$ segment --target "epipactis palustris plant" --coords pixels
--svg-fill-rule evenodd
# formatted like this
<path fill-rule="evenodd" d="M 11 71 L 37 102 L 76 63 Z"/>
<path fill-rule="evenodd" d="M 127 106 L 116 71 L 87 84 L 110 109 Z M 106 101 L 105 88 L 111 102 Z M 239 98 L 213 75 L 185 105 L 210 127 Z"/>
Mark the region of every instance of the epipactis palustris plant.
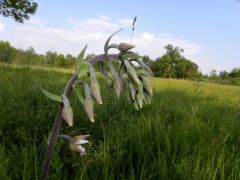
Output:
<path fill-rule="evenodd" d="M 54 147 L 58 138 L 62 138 L 68 142 L 71 150 L 78 152 L 81 156 L 86 154 L 85 148 L 81 145 L 88 143 L 87 139 L 88 135 L 80 135 L 73 137 L 59 133 L 63 118 L 69 126 L 74 126 L 73 111 L 69 99 L 72 89 L 73 89 L 87 114 L 90 121 L 94 123 L 94 102 L 102 104 L 101 90 L 98 82 L 94 66 L 97 65 L 100 72 L 103 76 L 107 87 L 115 90 L 117 97 L 124 91 L 129 103 L 133 104 L 136 109 L 138 110 L 143 107 L 143 103 L 150 104 L 153 93 L 149 78 L 153 77 L 153 74 L 150 68 L 142 62 L 142 57 L 131 51 L 135 46 L 127 43 L 113 44 L 109 44 L 112 37 L 121 30 L 119 30 L 110 36 L 107 40 L 104 46 L 104 54 L 95 56 L 88 61 L 84 60 L 84 54 L 87 46 L 86 45 L 76 59 L 76 71 L 66 85 L 63 95 L 59 96 L 49 92 L 40 87 L 43 93 L 49 98 L 60 103 L 57 115 L 56 116 L 53 128 L 50 134 L 48 146 L 45 159 L 43 163 L 42 170 L 41 179 L 46 179 L 48 174 L 52 155 L 54 151 Z M 109 48 L 119 49 L 119 54 L 109 54 Z"/>

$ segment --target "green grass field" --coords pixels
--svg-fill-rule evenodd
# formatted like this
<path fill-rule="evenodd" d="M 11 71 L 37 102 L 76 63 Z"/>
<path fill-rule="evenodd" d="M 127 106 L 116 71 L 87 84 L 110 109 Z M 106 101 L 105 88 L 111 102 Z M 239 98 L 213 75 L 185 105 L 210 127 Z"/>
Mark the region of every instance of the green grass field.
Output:
<path fill-rule="evenodd" d="M 48 179 L 80 179 L 89 180 L 96 179 L 100 180 L 117 179 L 190 179 L 214 179 L 219 180 L 240 179 L 240 87 L 197 82 L 156 78 L 153 82 L 154 96 L 151 105 L 145 105 L 142 110 L 136 111 L 133 106 L 128 104 L 123 93 L 119 99 L 102 86 L 103 105 L 95 105 L 96 123 L 91 123 L 75 95 L 71 96 L 71 100 L 75 114 L 74 115 L 75 122 L 72 128 L 68 127 L 64 121 L 61 133 L 73 135 L 84 134 L 90 134 L 91 144 L 86 146 L 87 156 L 81 157 L 76 153 L 71 151 L 68 144 L 60 139 L 57 145 Z M 72 74 L 45 70 L 22 68 L 17 68 L 6 66 L 0 66 L 0 180 L 17 179 L 39 179 L 41 166 L 46 148 L 46 142 L 52 127 L 58 104 L 46 98 L 37 87 L 35 80 L 44 88 L 54 93 L 61 95 L 65 84 Z"/>

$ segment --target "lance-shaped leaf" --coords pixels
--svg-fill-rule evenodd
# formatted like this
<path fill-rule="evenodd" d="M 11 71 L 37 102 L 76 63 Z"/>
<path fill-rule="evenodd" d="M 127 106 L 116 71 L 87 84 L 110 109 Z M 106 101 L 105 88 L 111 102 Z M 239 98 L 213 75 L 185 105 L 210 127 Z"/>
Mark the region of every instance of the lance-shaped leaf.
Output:
<path fill-rule="evenodd" d="M 77 88 L 80 86 L 73 85 L 73 87 L 72 85 L 73 89 L 77 96 L 79 100 L 83 105 L 84 103 L 84 99 L 81 92 L 80 88 Z"/>
<path fill-rule="evenodd" d="M 124 29 L 121 29 L 117 31 L 110 36 L 105 43 L 104 48 L 105 55 L 106 54 L 108 54 L 108 49 L 109 43 L 112 37 L 119 32 L 123 30 Z"/>
<path fill-rule="evenodd" d="M 94 97 L 99 104 L 102 104 L 102 100 L 100 91 L 100 87 L 98 83 L 94 69 L 92 65 L 90 64 L 89 63 L 90 71 L 90 75 L 91 81 L 90 86 L 91 92 Z"/>
<path fill-rule="evenodd" d="M 120 79 L 112 63 L 112 61 L 110 61 L 109 64 L 110 70 L 113 77 L 114 82 L 114 86 L 116 93 L 118 97 L 120 96 L 121 88 L 121 84 Z"/>
<path fill-rule="evenodd" d="M 142 60 L 138 59 L 136 60 L 140 66 L 152 76 L 154 76 L 153 72 L 151 70 Z"/>
<path fill-rule="evenodd" d="M 76 66 L 78 77 L 79 78 L 86 76 L 87 76 L 88 71 L 89 71 L 87 62 L 85 60 L 84 62 L 84 57 L 85 51 L 87 47 L 87 44 L 82 51 L 81 51 L 76 60 Z"/>
<path fill-rule="evenodd" d="M 90 120 L 90 121 L 94 122 L 94 116 L 93 109 L 94 107 L 93 102 L 93 98 L 92 100 L 90 89 L 87 83 L 84 83 L 85 97 L 84 104 L 84 108 Z"/>
<path fill-rule="evenodd" d="M 123 60 L 124 62 L 124 64 L 127 70 L 128 76 L 129 74 L 130 79 L 132 79 L 135 83 L 136 84 L 138 85 L 140 81 L 136 72 L 129 62 L 128 60 Z"/>
<path fill-rule="evenodd" d="M 72 109 L 70 105 L 70 103 L 68 99 L 64 94 L 62 97 L 63 105 L 62 116 L 65 121 L 66 121 L 69 126 L 72 126 L 73 124 L 73 113 Z"/>
<path fill-rule="evenodd" d="M 153 93 L 151 85 L 149 81 L 146 77 L 142 76 L 141 76 L 143 84 L 143 87 L 146 92 L 151 96 L 153 96 Z"/>
<path fill-rule="evenodd" d="M 125 52 L 135 47 L 136 46 L 131 44 L 125 43 L 120 43 L 118 46 L 119 51 L 124 52 Z"/>
<path fill-rule="evenodd" d="M 50 99 L 58 102 L 62 102 L 62 98 L 59 96 L 51 93 L 44 89 L 40 86 L 39 86 L 44 95 Z"/>

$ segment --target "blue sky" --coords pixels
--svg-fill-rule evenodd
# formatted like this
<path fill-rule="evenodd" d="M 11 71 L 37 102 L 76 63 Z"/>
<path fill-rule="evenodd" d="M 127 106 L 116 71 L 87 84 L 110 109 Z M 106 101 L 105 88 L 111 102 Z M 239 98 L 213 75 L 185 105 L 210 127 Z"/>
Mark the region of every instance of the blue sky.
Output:
<path fill-rule="evenodd" d="M 131 26 L 131 21 L 134 16 L 138 17 L 135 31 L 133 41 L 137 46 L 136 50 L 141 54 L 148 54 L 153 58 L 160 56 L 164 53 L 164 46 L 169 43 L 184 49 L 184 56 L 191 59 L 199 65 L 202 72 L 207 73 L 213 68 L 219 71 L 224 70 L 230 71 L 234 67 L 240 66 L 240 1 L 234 0 L 202 0 L 200 1 L 180 0 L 157 1 L 158 0 L 138 1 L 134 0 L 130 1 L 123 0 L 119 1 L 113 0 L 88 0 L 90 1 L 56 0 L 47 1 L 41 0 L 36 0 L 39 5 L 38 11 L 29 21 L 24 24 L 19 24 L 8 18 L 0 17 L 0 39 L 9 41 L 16 47 L 25 49 L 31 45 L 37 52 L 44 53 L 48 50 L 52 50 L 65 54 L 70 53 L 76 55 L 86 43 L 88 46 L 88 53 L 102 53 L 105 40 L 111 33 L 124 26 L 124 30 L 112 40 L 118 42 L 122 41 L 126 42 L 130 42 Z"/>

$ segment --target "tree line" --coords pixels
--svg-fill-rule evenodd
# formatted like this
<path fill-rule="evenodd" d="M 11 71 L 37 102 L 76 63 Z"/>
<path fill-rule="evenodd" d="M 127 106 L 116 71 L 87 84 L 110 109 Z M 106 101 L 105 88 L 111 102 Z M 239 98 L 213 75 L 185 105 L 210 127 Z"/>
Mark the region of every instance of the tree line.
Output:
<path fill-rule="evenodd" d="M 152 70 L 156 77 L 170 78 L 202 80 L 208 80 L 232 84 L 240 84 L 240 68 L 235 68 L 230 72 L 222 71 L 217 74 L 216 70 L 213 69 L 208 75 L 203 75 L 200 71 L 198 65 L 189 59 L 185 58 L 183 55 L 184 50 L 178 47 L 169 44 L 165 46 L 165 52 L 162 56 L 152 60 L 148 55 L 144 55 L 143 58 L 144 63 L 148 65 Z M 0 41 L 0 63 L 4 63 L 24 65 L 45 66 L 55 67 L 60 68 L 74 68 L 76 57 L 70 54 L 65 55 L 58 53 L 54 51 L 48 51 L 44 54 L 39 54 L 31 47 L 25 50 L 16 48 L 12 46 L 8 41 Z M 95 55 L 93 54 L 86 55 L 86 59 L 89 59 Z"/>
<path fill-rule="evenodd" d="M 3 63 L 15 64 L 24 65 L 46 66 L 60 67 L 71 68 L 73 67 L 75 63 L 76 57 L 70 54 L 65 55 L 52 51 L 47 51 L 44 55 L 36 53 L 34 49 L 31 47 L 25 50 L 21 49 L 17 49 L 12 46 L 9 42 L 5 41 L 0 41 L 0 62 Z"/>
<path fill-rule="evenodd" d="M 171 78 L 191 79 L 194 78 L 201 76 L 201 73 L 197 64 L 186 58 L 181 54 L 185 51 L 184 50 L 179 48 L 180 47 L 174 47 L 170 44 L 168 44 L 165 48 L 166 52 L 162 56 L 155 59 L 156 60 L 151 60 L 148 55 L 143 57 L 143 61 L 149 66 L 150 66 L 153 72 L 156 77 Z"/>

